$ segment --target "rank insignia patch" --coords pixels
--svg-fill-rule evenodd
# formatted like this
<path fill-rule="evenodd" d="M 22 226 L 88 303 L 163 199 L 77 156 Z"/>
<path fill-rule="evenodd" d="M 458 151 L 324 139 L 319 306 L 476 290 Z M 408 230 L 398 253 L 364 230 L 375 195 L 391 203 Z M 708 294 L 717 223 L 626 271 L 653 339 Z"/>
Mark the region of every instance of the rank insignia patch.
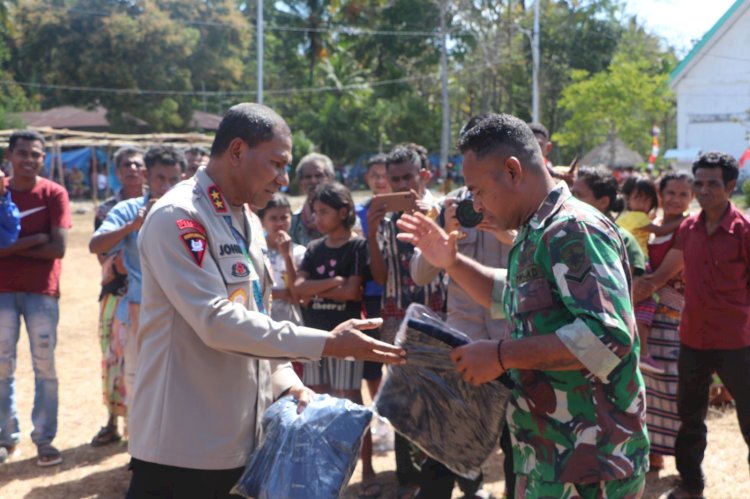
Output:
<path fill-rule="evenodd" d="M 224 199 L 221 193 L 216 185 L 211 185 L 208 189 L 209 198 L 211 202 L 214 207 L 215 211 L 222 213 L 227 213 L 227 207 Z"/>
<path fill-rule="evenodd" d="M 207 241 L 204 234 L 197 232 L 187 232 L 180 236 L 188 250 L 198 266 L 201 267 L 203 262 L 207 245 Z"/>

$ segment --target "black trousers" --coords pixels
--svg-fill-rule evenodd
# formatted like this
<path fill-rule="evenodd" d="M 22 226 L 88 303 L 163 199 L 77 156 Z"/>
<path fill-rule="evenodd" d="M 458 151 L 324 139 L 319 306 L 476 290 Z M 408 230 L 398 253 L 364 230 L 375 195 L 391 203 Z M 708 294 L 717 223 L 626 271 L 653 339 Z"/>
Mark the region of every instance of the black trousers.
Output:
<path fill-rule="evenodd" d="M 709 390 L 712 383 L 712 374 L 716 372 L 736 402 L 736 410 L 741 432 L 746 443 L 750 448 L 750 347 L 736 350 L 696 350 L 681 343 L 678 364 L 678 383 L 677 404 L 681 425 L 676 438 L 675 449 L 676 464 L 684 486 L 692 491 L 701 492 L 705 485 L 705 477 L 701 467 L 707 442 L 707 427 L 705 423 L 709 402 Z M 748 454 L 748 463 L 750 466 L 750 454 Z"/>
<path fill-rule="evenodd" d="M 503 466 L 505 478 L 505 489 L 506 499 L 514 499 L 515 495 L 515 488 L 516 478 L 514 473 L 513 460 L 513 455 L 512 442 L 507 421 L 504 425 L 500 440 L 500 447 L 503 452 L 504 456 Z"/>
<path fill-rule="evenodd" d="M 419 489 L 417 499 L 451 499 L 454 485 L 457 481 L 459 487 L 466 497 L 473 497 L 481 487 L 483 482 L 483 478 L 482 474 L 474 480 L 468 479 L 455 474 L 441 463 L 430 458 L 426 458 L 421 467 Z"/>
<path fill-rule="evenodd" d="M 139 499 L 143 498 L 154 499 L 219 499 L 240 497 L 229 493 L 242 474 L 243 468 L 239 468 L 224 470 L 200 470 L 170 466 L 147 462 L 132 458 L 129 467 L 132 472 L 131 482 L 125 499 Z"/>

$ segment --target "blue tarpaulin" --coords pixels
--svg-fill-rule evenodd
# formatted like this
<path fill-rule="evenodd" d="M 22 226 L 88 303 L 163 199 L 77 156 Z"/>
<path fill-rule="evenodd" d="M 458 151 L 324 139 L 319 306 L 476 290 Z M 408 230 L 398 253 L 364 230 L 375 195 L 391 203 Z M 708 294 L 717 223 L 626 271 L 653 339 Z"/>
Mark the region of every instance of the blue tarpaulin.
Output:
<path fill-rule="evenodd" d="M 75 168 L 83 173 L 83 184 L 90 188 L 91 174 L 90 176 L 92 148 L 87 147 L 78 149 L 65 151 L 60 154 L 65 173 Z M 95 148 L 98 166 L 106 165 L 109 185 L 112 190 L 116 190 L 120 188 L 120 184 L 115 174 L 113 165 L 109 165 L 106 152 L 100 148 Z M 53 159 L 56 155 L 48 153 L 45 159 L 43 175 L 49 178 Z"/>

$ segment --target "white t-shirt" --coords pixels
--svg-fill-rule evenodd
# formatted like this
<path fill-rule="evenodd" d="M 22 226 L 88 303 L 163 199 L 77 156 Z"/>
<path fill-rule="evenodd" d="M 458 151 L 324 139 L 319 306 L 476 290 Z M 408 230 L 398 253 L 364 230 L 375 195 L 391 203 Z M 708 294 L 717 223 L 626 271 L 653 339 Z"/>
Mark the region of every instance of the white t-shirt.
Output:
<path fill-rule="evenodd" d="M 271 267 L 274 282 L 273 289 L 283 289 L 288 288 L 288 280 L 284 258 L 278 250 L 269 248 L 268 255 Z M 284 320 L 288 320 L 297 324 L 302 324 L 301 313 L 298 305 L 280 300 L 274 300 L 271 307 L 271 318 L 278 321 Z M 292 258 L 297 268 L 299 268 L 301 264 L 306 251 L 306 247 L 292 242 Z"/>

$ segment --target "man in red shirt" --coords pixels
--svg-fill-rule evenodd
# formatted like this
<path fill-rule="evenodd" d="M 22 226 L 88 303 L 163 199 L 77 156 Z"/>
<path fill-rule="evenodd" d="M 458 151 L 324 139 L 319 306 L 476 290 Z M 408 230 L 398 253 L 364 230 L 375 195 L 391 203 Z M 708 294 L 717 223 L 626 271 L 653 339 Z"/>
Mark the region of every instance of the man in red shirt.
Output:
<path fill-rule="evenodd" d="M 20 334 L 20 319 L 22 315 L 29 335 L 32 361 L 35 375 L 35 395 L 32 416 L 34 427 L 31 437 L 38 450 L 37 465 L 51 466 L 62 462 L 60 452 L 51 444 L 57 432 L 58 384 L 54 362 L 58 317 L 59 281 L 62 258 L 65 252 L 67 232 L 72 223 L 67 192 L 58 184 L 38 176 L 43 166 L 45 154 L 43 137 L 35 132 L 26 130 L 15 132 L 9 139 L 8 157 L 12 165 L 13 176 L 5 184 L 20 212 L 21 230 L 17 242 L 0 250 L 0 464 L 13 454 L 20 439 L 19 424 L 16 411 L 14 370 L 16 362 L 16 347 Z"/>
<path fill-rule="evenodd" d="M 716 372 L 735 399 L 740 428 L 746 443 L 750 446 L 750 222 L 729 200 L 738 179 L 738 163 L 731 155 L 715 152 L 702 155 L 693 165 L 693 188 L 702 211 L 684 220 L 677 233 L 673 247 L 655 274 L 656 285 L 666 276 L 674 275 L 682 266 L 685 284 L 685 302 L 680 325 L 680 354 L 678 362 L 678 411 L 681 422 L 675 445 L 676 464 L 683 482 L 667 496 L 676 499 L 703 497 L 705 478 L 701 466 L 707 442 L 707 428 L 704 421 L 707 412 L 712 374 Z"/>

